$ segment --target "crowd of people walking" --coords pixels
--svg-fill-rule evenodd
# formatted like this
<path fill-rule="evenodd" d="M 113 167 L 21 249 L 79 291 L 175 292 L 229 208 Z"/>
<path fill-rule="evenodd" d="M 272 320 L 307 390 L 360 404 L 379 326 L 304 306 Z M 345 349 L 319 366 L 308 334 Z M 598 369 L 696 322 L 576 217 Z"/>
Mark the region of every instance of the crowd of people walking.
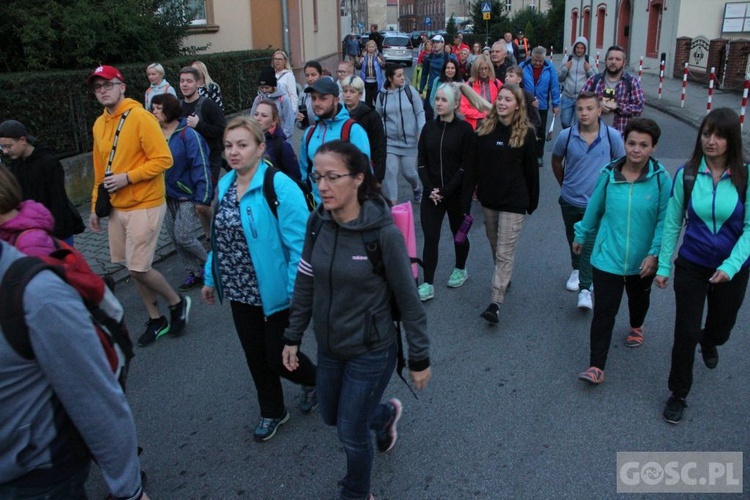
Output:
<path fill-rule="evenodd" d="M 409 83 L 401 66 L 385 63 L 376 36 L 363 44 L 348 38 L 335 80 L 315 60 L 304 64 L 305 87 L 299 91 L 289 56 L 279 49 L 258 75 L 258 93 L 249 111 L 226 121 L 220 90 L 200 60 L 179 70 L 177 90 L 169 84 L 160 63 L 149 64 L 143 104 L 125 97 L 126 79 L 114 66 L 98 66 L 86 80 L 104 111 L 94 125 L 94 181 L 89 227 L 97 232 L 107 216 L 111 261 L 126 264 L 148 319 L 137 344 L 149 347 L 165 334 L 180 335 L 188 326 L 192 290 L 198 288 L 207 305 L 227 300 L 256 392 L 260 416 L 252 434 L 257 442 L 269 441 L 290 418 L 280 378 L 301 386 L 300 413 L 319 411 L 326 425 L 335 426 L 346 455 L 347 473 L 340 482 L 340 498 L 372 498 L 373 432 L 379 453 L 393 449 L 404 404 L 384 394 L 402 352 L 397 319 L 404 328 L 411 382 L 422 390 L 432 375 L 425 303 L 434 298 L 440 236 L 446 215 L 454 242 L 453 268 L 446 286 L 459 289 L 469 278 L 471 224 L 480 211 L 494 266 L 482 317 L 490 325 L 500 325 L 524 223 L 540 205 L 540 178 L 549 114 L 560 115 L 564 129 L 555 139 L 550 166 L 561 188 L 559 202 L 572 269 L 565 288 L 577 293 L 577 309 L 592 310 L 589 365 L 577 378 L 593 385 L 602 385 L 616 317 L 625 290 L 631 323 L 623 344 L 634 349 L 644 345 L 652 284 L 667 287 L 674 251 L 675 326 L 668 385 L 671 395 L 662 412 L 667 423 L 680 423 L 691 387 L 696 346 L 708 368 L 715 369 L 742 305 L 750 272 L 750 210 L 746 209 L 748 174 L 743 158 L 739 116 L 725 108 L 714 110 L 702 121 L 691 157 L 673 178 L 654 156 L 662 132 L 655 121 L 641 117 L 644 95 L 637 80 L 627 73 L 625 51 L 616 45 L 607 50 L 605 72 L 594 74 L 586 55 L 587 39 L 577 39 L 572 54 L 557 70 L 540 47 L 533 48 L 522 34 L 508 34 L 485 52 L 454 39 L 457 54 L 447 50 L 441 34 L 426 40 L 418 61 L 418 79 Z M 0 123 L 0 148 L 12 161 L 10 170 L 0 166 L 0 239 L 38 256 L 55 252 L 55 237 L 72 246 L 83 228 L 66 196 L 60 162 L 18 121 Z M 123 439 L 93 452 L 114 497 L 144 499 L 131 426 Z M 396 225 L 390 209 L 400 201 L 398 175 L 405 177 L 420 215 L 423 275 L 416 283 L 402 227 Z M 164 221 L 183 267 L 186 279 L 176 289 L 152 266 L 158 234 Z M 0 496 L 29 494 L 38 468 L 58 466 L 42 459 L 0 468 Z M 126 403 L 104 361 L 89 360 L 102 402 L 120 409 L 110 422 L 133 421 Z M 79 494 L 88 474 L 88 460 L 65 465 L 66 491 Z M 0 387 L 1 415 L 27 410 L 30 406 Z M 310 324 L 317 344 L 317 360 L 309 359 L 299 347 Z M 63 430 L 47 429 L 34 448 L 54 450 Z M 19 255 L 4 242 L 0 248 L 0 276 Z M 58 380 L 38 382 L 52 399 L 64 386 Z M 289 142 L 296 127 L 303 129 L 298 156 Z M 64 364 L 72 384 L 87 373 Z M 48 493 L 58 486 L 56 477 L 35 491 Z M 205 244 L 193 235 L 197 225 L 207 234 Z M 11 355 L 14 347 L 0 338 L 0 350 Z M 89 445 L 101 438 L 88 431 L 82 436 Z M 83 417 L 72 411 L 73 427 L 83 425 Z M 119 445 L 131 448 L 115 460 Z M 64 404 L 76 398 L 62 390 Z"/>

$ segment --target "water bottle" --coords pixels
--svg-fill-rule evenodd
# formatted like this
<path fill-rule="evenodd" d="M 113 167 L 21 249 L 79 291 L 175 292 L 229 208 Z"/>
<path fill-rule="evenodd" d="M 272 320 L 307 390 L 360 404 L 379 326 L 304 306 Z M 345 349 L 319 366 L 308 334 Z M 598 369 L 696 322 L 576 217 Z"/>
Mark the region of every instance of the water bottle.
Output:
<path fill-rule="evenodd" d="M 470 229 L 473 223 L 473 217 L 469 214 L 465 214 L 462 222 L 454 238 L 454 242 L 457 244 L 461 244 L 465 243 Z"/>

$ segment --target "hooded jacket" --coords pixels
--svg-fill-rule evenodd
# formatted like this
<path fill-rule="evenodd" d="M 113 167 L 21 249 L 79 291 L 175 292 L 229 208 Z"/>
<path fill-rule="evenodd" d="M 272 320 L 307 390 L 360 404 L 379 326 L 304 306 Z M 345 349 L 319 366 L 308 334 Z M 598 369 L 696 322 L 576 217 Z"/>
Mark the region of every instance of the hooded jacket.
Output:
<path fill-rule="evenodd" d="M 163 94 L 168 93 L 173 95 L 177 97 L 174 87 L 169 84 L 166 79 L 162 79 L 162 81 L 158 84 L 150 84 L 150 87 L 146 89 L 145 93 L 144 102 L 144 109 L 151 111 L 151 101 L 154 96 Z"/>
<path fill-rule="evenodd" d="M 459 61 L 454 54 L 448 54 L 444 52 L 437 54 L 433 52 L 426 54 L 422 62 L 422 71 L 420 79 L 419 89 L 420 93 L 426 90 L 431 90 L 431 85 L 435 78 L 439 77 L 446 62 L 451 59 L 457 63 Z"/>
<path fill-rule="evenodd" d="M 422 184 L 424 193 L 431 193 L 434 188 L 440 188 L 441 195 L 447 199 L 456 195 L 460 196 L 462 191 L 464 177 L 465 165 L 473 162 L 476 145 L 476 136 L 471 126 L 467 122 L 456 117 L 449 123 L 438 118 L 427 122 L 420 137 L 418 151 L 418 171 Z"/>
<path fill-rule="evenodd" d="M 70 477 L 87 467 L 93 458 L 102 471 L 102 475 L 113 497 L 126 499 L 139 498 L 142 491 L 134 420 L 126 399 L 109 365 L 87 310 L 77 292 L 52 273 L 44 271 L 30 281 L 24 292 L 24 310 L 35 358 L 31 361 L 22 358 L 7 342 L 5 335 L 0 333 L 0 475 L 0 484 L 27 486 L 53 485 Z M 23 256 L 21 252 L 0 241 L 0 281 L 12 262 Z"/>
<path fill-rule="evenodd" d="M 365 131 L 369 140 L 373 169 L 375 177 L 382 182 L 385 174 L 386 144 L 385 134 L 382 121 L 380 117 L 373 107 L 364 102 L 360 101 L 355 109 L 349 111 L 351 117 L 361 125 Z"/>
<path fill-rule="evenodd" d="M 263 184 L 265 172 L 269 165 L 266 161 L 261 161 L 246 192 L 239 201 L 239 210 L 243 229 L 253 266 L 256 272 L 264 314 L 268 316 L 289 308 L 297 272 L 297 268 L 304 239 L 305 224 L 309 214 L 303 194 L 294 181 L 284 175 L 274 175 L 274 187 L 279 203 L 277 208 L 278 218 L 274 216 L 263 193 Z M 210 251 L 204 269 L 204 281 L 207 286 L 215 288 L 220 301 L 224 300 L 218 255 L 215 251 Z M 219 204 L 236 178 L 236 173 L 232 170 L 221 178 L 218 185 L 218 196 Z M 211 224 L 211 236 L 212 248 L 216 249 L 215 224 Z"/>
<path fill-rule="evenodd" d="M 57 249 L 51 235 L 55 223 L 52 215 L 43 205 L 32 200 L 25 200 L 18 207 L 19 212 L 17 216 L 0 224 L 0 239 L 13 245 L 25 254 L 35 256 L 48 255 Z"/>
<path fill-rule="evenodd" d="M 403 156 L 413 156 L 416 150 L 419 135 L 425 123 L 425 115 L 422 101 L 417 90 L 406 82 L 404 86 L 394 89 L 389 86 L 383 89 L 377 97 L 375 103 L 375 108 L 383 121 L 387 143 L 387 153 Z M 411 99 L 406 96 L 406 92 L 411 93 Z"/>
<path fill-rule="evenodd" d="M 625 158 L 621 158 L 610 163 L 602 170 L 593 193 L 590 199 L 583 219 L 575 224 L 575 241 L 582 245 L 598 231 L 591 257 L 591 265 L 605 272 L 621 276 L 639 274 L 642 261 L 648 255 L 658 256 L 661 248 L 662 231 L 672 186 L 671 177 L 661 163 L 651 157 L 640 177 L 632 183 L 628 182 L 621 173 Z"/>
<path fill-rule="evenodd" d="M 277 168 L 293 179 L 300 181 L 301 177 L 299 169 L 299 162 L 292 146 L 287 140 L 287 138 L 280 126 L 275 126 L 273 129 L 265 132 L 266 146 L 265 152 L 273 166 Z"/>
<path fill-rule="evenodd" d="M 533 68 L 531 64 L 531 59 L 530 57 L 518 66 L 523 70 L 522 88 L 530 91 L 539 101 L 539 110 L 542 111 L 549 109 L 550 101 L 553 108 L 559 108 L 560 104 L 560 91 L 558 78 L 553 65 L 549 61 L 545 60 L 539 79 L 535 83 L 533 75 Z"/>
<path fill-rule="evenodd" d="M 19 158 L 10 162 L 9 168 L 18 181 L 21 187 L 23 199 L 31 199 L 43 204 L 52 214 L 54 218 L 54 229 L 51 234 L 60 239 L 66 239 L 81 229 L 77 228 L 79 216 L 73 213 L 75 207 L 69 202 L 65 187 L 65 174 L 63 166 L 50 149 L 43 143 L 36 143 L 32 152 L 27 159 Z"/>
<path fill-rule="evenodd" d="M 293 104 L 291 99 L 283 87 L 278 86 L 275 91 L 269 94 L 264 93 L 258 89 L 258 94 L 254 100 L 250 112 L 250 117 L 253 117 L 258 104 L 263 100 L 273 100 L 276 104 L 280 120 L 280 124 L 286 137 L 291 137 L 294 131 L 294 125 L 296 120 L 297 108 Z"/>
<path fill-rule="evenodd" d="M 187 199 L 201 205 L 210 205 L 213 197 L 213 190 L 209 160 L 210 149 L 204 138 L 194 129 L 188 126 L 184 117 L 169 139 L 168 143 L 174 159 L 174 164 L 165 174 L 167 197 L 178 199 Z"/>
<path fill-rule="evenodd" d="M 165 182 L 163 173 L 174 164 L 171 152 L 156 118 L 133 99 L 125 98 L 111 114 L 106 109 L 93 125 L 93 148 L 92 155 L 95 179 L 92 194 L 91 210 L 93 213 L 98 193 L 98 186 L 103 180 L 118 125 L 123 114 L 130 110 L 121 130 L 112 166 L 112 174 L 128 173 L 131 183 L 111 194 L 110 199 L 113 208 L 125 211 L 157 207 L 165 203 Z"/>
<path fill-rule="evenodd" d="M 569 59 L 572 63 L 570 69 L 567 68 L 567 60 L 564 60 L 558 74 L 559 83 L 563 84 L 562 92 L 562 96 L 568 99 L 575 99 L 581 91 L 590 77 L 595 74 L 595 70 L 592 64 L 587 72 L 584 67 L 587 62 L 588 43 L 586 38 L 582 36 L 577 38 L 573 46 L 573 53 Z M 581 43 L 584 47 L 584 55 L 579 57 L 575 55 L 575 47 Z"/>
<path fill-rule="evenodd" d="M 307 139 L 310 127 L 302 133 L 299 162 L 302 181 L 312 185 L 312 191 L 316 200 L 320 203 L 320 197 L 316 184 L 308 181 L 309 172 L 312 164 L 312 160 L 321 144 L 335 140 L 340 139 L 343 126 L 350 116 L 345 106 L 339 103 L 335 116 L 331 118 L 320 119 L 316 114 L 314 128 L 308 144 Z M 354 124 L 350 130 L 349 142 L 355 145 L 371 159 L 371 153 L 369 140 L 365 131 L 359 124 Z"/>
<path fill-rule="evenodd" d="M 395 226 L 386 201 L 381 196 L 363 202 L 358 218 L 346 224 L 338 224 L 322 206 L 310 217 L 295 287 L 289 326 L 284 335 L 286 345 L 299 345 L 311 318 L 319 350 L 341 359 L 351 359 L 369 352 L 385 349 L 398 339 L 392 316 L 391 299 L 398 305 L 408 344 L 409 368 L 415 371 L 421 371 L 429 367 L 429 342 L 426 331 L 426 314 L 417 292 L 404 239 L 399 229 Z M 363 244 L 363 232 L 378 229 L 385 275 L 375 274 Z M 311 233 L 314 218 L 323 218 L 323 223 L 314 242 Z"/>
<path fill-rule="evenodd" d="M 688 202 L 684 202 L 684 187 L 683 183 L 684 167 L 680 168 L 675 175 L 674 188 L 668 207 L 664 228 L 662 249 L 659 259 L 658 275 L 670 277 L 672 256 L 686 217 L 685 233 L 678 254 L 681 258 L 704 267 L 724 271 L 731 280 L 741 268 L 750 266 L 750 197 L 746 191 L 744 206 L 731 179 L 731 169 L 726 170 L 718 182 L 714 187 L 713 179 L 704 159 L 697 171 L 695 183 Z"/>

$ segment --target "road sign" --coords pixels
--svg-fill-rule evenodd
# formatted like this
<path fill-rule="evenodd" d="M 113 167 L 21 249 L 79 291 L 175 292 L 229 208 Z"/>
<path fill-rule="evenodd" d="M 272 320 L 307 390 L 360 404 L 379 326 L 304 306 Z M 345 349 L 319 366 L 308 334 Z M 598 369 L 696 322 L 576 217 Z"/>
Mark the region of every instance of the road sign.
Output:
<path fill-rule="evenodd" d="M 431 19 L 430 17 L 426 17 L 425 20 L 425 24 L 426 26 L 430 26 L 431 24 Z"/>
<path fill-rule="evenodd" d="M 487 13 L 491 13 L 491 6 L 490 2 L 484 1 L 486 2 L 482 2 L 481 9 L 482 13 L 487 14 Z"/>
<path fill-rule="evenodd" d="M 486 12 L 484 13 L 483 14 L 483 20 L 487 21 L 491 19 L 491 13 L 487 12 Z"/>

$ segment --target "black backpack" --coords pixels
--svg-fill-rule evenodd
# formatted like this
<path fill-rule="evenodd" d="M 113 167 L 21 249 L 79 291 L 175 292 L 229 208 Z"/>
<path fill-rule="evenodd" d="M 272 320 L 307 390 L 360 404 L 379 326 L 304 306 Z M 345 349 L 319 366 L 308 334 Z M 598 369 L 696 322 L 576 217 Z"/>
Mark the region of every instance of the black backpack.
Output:
<path fill-rule="evenodd" d="M 274 181 L 274 176 L 278 173 L 285 175 L 283 172 L 269 163 L 269 165 L 264 175 L 263 186 L 263 194 L 274 217 L 278 219 L 278 207 L 280 203 L 275 190 Z M 311 190 L 308 185 L 287 175 L 287 177 L 293 181 L 303 193 L 306 203 L 309 212 L 313 212 L 317 205 Z"/>
<path fill-rule="evenodd" d="M 377 274 L 385 279 L 385 266 L 383 261 L 382 250 L 380 243 L 380 232 L 379 228 L 374 228 L 362 233 L 362 239 L 367 257 L 371 264 L 373 273 Z M 396 327 L 397 335 L 397 366 L 396 370 L 399 377 L 407 386 L 416 399 L 420 399 L 403 375 L 403 370 L 406 366 L 406 360 L 404 354 L 401 327 L 401 314 L 398 305 L 395 300 L 395 296 L 391 295 L 391 315 Z M 325 220 L 319 216 L 313 215 L 310 230 L 311 242 L 313 246 Z M 411 262 L 423 267 L 422 261 L 417 258 L 410 258 Z"/>

